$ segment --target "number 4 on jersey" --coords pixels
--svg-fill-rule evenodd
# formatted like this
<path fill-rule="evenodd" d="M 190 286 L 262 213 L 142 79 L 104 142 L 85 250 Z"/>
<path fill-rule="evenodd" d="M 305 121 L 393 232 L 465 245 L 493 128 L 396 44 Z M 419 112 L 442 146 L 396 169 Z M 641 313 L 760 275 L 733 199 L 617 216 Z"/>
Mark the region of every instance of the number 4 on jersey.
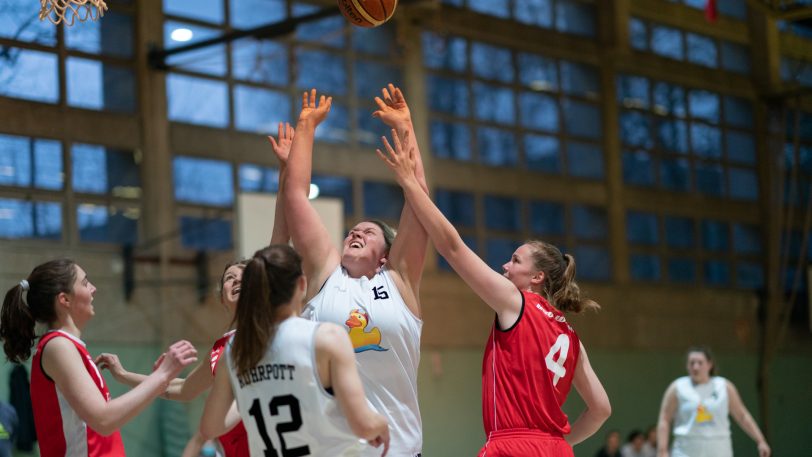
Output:
<path fill-rule="evenodd" d="M 554 373 L 553 384 L 555 387 L 559 380 L 567 374 L 564 365 L 567 359 L 570 343 L 569 337 L 565 334 L 560 334 L 548 353 L 545 358 L 546 366 L 548 369 Z M 553 360 L 557 352 L 558 356 L 557 360 Z"/>

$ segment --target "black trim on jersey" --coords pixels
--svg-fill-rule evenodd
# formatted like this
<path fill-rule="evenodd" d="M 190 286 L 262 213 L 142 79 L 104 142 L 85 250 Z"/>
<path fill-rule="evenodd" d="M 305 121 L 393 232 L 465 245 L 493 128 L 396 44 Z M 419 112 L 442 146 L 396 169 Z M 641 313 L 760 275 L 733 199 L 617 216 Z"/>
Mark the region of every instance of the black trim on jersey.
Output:
<path fill-rule="evenodd" d="M 42 364 L 43 356 L 45 354 L 41 354 L 39 358 L 39 361 L 40 369 L 43 374 L 50 382 L 55 383 L 55 382 L 47 373 L 44 368 Z M 45 346 L 52 341 L 55 337 L 53 338 L 52 338 L 48 341 L 42 346 L 41 351 L 44 353 Z"/>
<path fill-rule="evenodd" d="M 496 328 L 501 332 L 508 332 L 515 328 L 520 321 L 522 317 L 525 306 L 525 297 L 524 293 L 520 291 L 522 302 L 521 306 L 520 313 L 515 322 L 508 328 L 504 330 L 501 329 L 499 324 L 498 313 L 495 317 L 496 321 Z"/>
<path fill-rule="evenodd" d="M 329 387 L 324 389 L 326 392 L 332 396 L 336 396 L 335 395 L 334 391 L 332 387 Z"/>

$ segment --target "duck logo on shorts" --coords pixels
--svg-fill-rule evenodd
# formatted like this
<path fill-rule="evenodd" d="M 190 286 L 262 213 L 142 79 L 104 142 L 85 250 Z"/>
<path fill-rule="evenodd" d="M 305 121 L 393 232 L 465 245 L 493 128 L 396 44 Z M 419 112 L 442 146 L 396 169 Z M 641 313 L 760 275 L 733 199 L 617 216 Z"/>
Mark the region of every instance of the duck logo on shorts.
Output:
<path fill-rule="evenodd" d="M 713 415 L 706 409 L 704 405 L 700 404 L 697 408 L 696 416 L 694 421 L 698 424 L 713 422 Z"/>
<path fill-rule="evenodd" d="M 370 320 L 368 313 L 363 312 L 359 309 L 353 309 L 350 313 L 350 315 L 345 324 L 349 329 L 349 335 L 356 353 L 372 350 L 377 351 L 387 351 L 387 349 L 380 346 L 381 340 L 381 335 L 380 330 L 376 327 L 366 330 Z"/>

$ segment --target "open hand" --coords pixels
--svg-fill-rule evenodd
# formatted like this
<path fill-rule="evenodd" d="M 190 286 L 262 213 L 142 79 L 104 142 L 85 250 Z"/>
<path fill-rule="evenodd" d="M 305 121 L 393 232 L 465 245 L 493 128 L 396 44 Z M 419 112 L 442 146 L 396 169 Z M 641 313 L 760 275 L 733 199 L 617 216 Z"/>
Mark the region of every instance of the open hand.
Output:
<path fill-rule="evenodd" d="M 402 92 L 399 88 L 390 83 L 387 87 L 381 90 L 383 98 L 379 97 L 375 97 L 374 99 L 379 109 L 373 112 L 373 117 L 379 118 L 387 125 L 394 128 L 399 127 L 404 127 L 411 122 L 411 118 L 410 111 Z"/>
<path fill-rule="evenodd" d="M 171 345 L 164 354 L 159 366 L 157 367 L 156 371 L 162 371 L 167 374 L 169 379 L 175 378 L 185 367 L 194 363 L 197 361 L 197 352 L 193 345 L 187 341 L 181 340 Z"/>
<path fill-rule="evenodd" d="M 307 92 L 303 92 L 302 109 L 299 116 L 299 121 L 311 121 L 314 127 L 321 123 L 325 119 L 330 110 L 332 101 L 332 97 L 326 97 L 322 94 L 318 100 L 318 104 L 316 99 L 317 93 L 315 88 L 310 91 L 309 97 Z"/>
<path fill-rule="evenodd" d="M 100 369 L 108 369 L 116 380 L 120 380 L 121 378 L 126 372 L 116 354 L 107 353 L 103 353 L 95 358 L 94 362 L 98 367 Z"/>
<path fill-rule="evenodd" d="M 415 154 L 414 147 L 410 144 L 408 131 L 403 132 L 400 137 L 396 130 L 392 128 L 391 132 L 394 145 L 394 149 L 385 136 L 381 138 L 388 154 L 384 154 L 380 149 L 376 149 L 376 153 L 389 167 L 395 173 L 398 184 L 402 186 L 411 179 L 415 179 Z"/>
<path fill-rule="evenodd" d="M 267 136 L 272 145 L 273 150 L 280 163 L 281 166 L 285 166 L 287 163 L 293 139 L 295 132 L 293 127 L 287 122 L 283 124 L 281 121 L 278 125 L 278 141 L 271 135 Z"/>

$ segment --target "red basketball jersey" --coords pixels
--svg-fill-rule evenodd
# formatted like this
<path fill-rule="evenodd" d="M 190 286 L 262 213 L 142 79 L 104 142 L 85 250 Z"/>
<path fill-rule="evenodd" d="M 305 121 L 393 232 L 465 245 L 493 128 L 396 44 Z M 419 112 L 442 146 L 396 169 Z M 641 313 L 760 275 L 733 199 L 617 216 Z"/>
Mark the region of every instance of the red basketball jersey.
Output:
<path fill-rule="evenodd" d="M 125 457 L 125 450 L 118 430 L 108 436 L 103 436 L 92 429 L 77 415 L 50 377 L 43 371 L 41 361 L 42 350 L 50 340 L 60 337 L 67 338 L 73 343 L 80 355 L 88 372 L 106 401 L 110 401 L 110 394 L 102 376 L 86 349 L 84 342 L 74 336 L 62 331 L 48 331 L 40 340 L 33 358 L 30 390 L 36 430 L 42 457 Z"/>
<path fill-rule="evenodd" d="M 486 348 L 483 361 L 482 396 L 483 421 L 486 435 L 490 436 L 491 432 L 512 429 L 533 429 L 556 436 L 567 435 L 570 430 L 568 419 L 561 408 L 569 392 L 580 351 L 580 342 L 575 332 L 560 312 L 549 304 L 543 297 L 534 293 L 523 291 L 522 309 L 516 323 L 508 330 L 500 330 L 495 320 Z"/>
<path fill-rule="evenodd" d="M 239 422 L 235 427 L 222 436 L 218 437 L 226 457 L 248 457 L 250 454 L 247 433 L 242 422 Z M 234 333 L 234 329 L 225 334 L 214 343 L 210 353 L 211 367 L 213 377 L 216 372 L 218 362 L 223 355 L 225 350 L 225 346 Z"/>

